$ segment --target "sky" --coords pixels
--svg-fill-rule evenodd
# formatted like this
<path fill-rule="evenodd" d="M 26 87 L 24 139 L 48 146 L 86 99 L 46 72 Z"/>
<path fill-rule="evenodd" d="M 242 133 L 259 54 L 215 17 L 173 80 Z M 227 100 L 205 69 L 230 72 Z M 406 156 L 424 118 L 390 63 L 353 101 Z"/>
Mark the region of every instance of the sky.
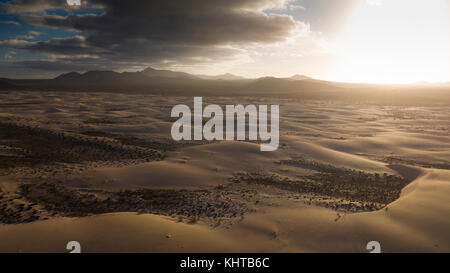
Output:
<path fill-rule="evenodd" d="M 82 72 L 92 70 L 138 71 L 148 67 L 211 75 L 230 73 L 251 78 L 266 76 L 285 77 L 300 73 L 318 79 L 347 82 L 390 83 L 434 82 L 450 82 L 450 0 L 207 0 L 166 0 L 162 1 L 118 0 L 1 0 L 0 5 L 0 77 L 21 78 L 47 78 L 71 71 Z"/>

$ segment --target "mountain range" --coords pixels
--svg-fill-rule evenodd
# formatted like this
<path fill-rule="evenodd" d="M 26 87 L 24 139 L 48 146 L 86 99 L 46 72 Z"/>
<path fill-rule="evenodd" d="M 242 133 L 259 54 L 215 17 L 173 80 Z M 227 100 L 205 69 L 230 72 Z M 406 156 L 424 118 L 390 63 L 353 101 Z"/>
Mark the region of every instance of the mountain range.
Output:
<path fill-rule="evenodd" d="M 285 97 L 303 99 L 349 99 L 357 101 L 366 99 L 394 103 L 406 103 L 410 100 L 418 100 L 424 102 L 440 102 L 445 101 L 450 102 L 450 85 L 446 84 L 436 85 L 386 85 L 341 83 L 318 80 L 302 75 L 295 75 L 289 78 L 264 77 L 253 79 L 245 78 L 231 74 L 225 74 L 216 76 L 198 75 L 167 70 L 158 70 L 149 67 L 141 71 L 134 72 L 90 71 L 84 73 L 72 72 L 62 74 L 52 79 L 16 79 L 0 78 L 0 90 L 7 91 L 18 90 L 41 91 L 103 92 L 137 93 L 185 96 L 242 96 Z"/>
<path fill-rule="evenodd" d="M 15 90 L 19 89 L 28 90 L 95 91 L 123 92 L 170 93 L 180 93 L 196 90 L 201 93 L 228 90 L 233 93 L 232 89 L 240 92 L 244 88 L 252 91 L 255 87 L 262 88 L 261 83 L 267 83 L 267 87 L 269 87 L 281 81 L 289 85 L 291 81 L 296 81 L 300 79 L 312 79 L 305 76 L 296 75 L 291 78 L 278 78 L 268 77 L 256 79 L 249 79 L 231 74 L 229 73 L 215 76 L 203 75 L 195 75 L 183 72 L 179 72 L 168 70 L 158 70 L 150 67 L 141 71 L 133 72 L 97 71 L 89 71 L 84 73 L 72 72 L 62 74 L 52 79 L 14 79 L 0 78 L 0 90 Z M 296 88 L 293 85 L 285 90 L 291 90 Z M 264 93 L 268 92 L 267 88 L 260 89 Z"/>

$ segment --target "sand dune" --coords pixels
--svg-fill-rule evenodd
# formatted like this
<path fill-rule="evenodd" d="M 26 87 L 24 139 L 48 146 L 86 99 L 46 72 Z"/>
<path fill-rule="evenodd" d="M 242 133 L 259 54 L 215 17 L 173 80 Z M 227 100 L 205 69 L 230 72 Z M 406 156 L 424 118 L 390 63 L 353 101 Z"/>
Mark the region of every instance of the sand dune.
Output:
<path fill-rule="evenodd" d="M 78 219 L 61 219 L 16 226 L 0 226 L 1 251 L 18 251 L 31 252 L 36 251 L 65 252 L 65 244 L 71 240 L 78 240 L 82 245 L 82 250 L 86 252 L 111 251 L 127 252 L 131 251 L 154 252 L 226 252 L 230 251 L 295 252 L 365 252 L 366 243 L 373 240 L 381 242 L 383 252 L 450 252 L 450 236 L 448 232 L 450 207 L 447 201 L 450 191 L 450 171 L 434 170 L 427 170 L 425 174 L 404 189 L 400 198 L 381 211 L 339 216 L 332 210 L 281 201 L 278 207 L 269 207 L 258 213 L 250 215 L 229 229 L 221 228 L 212 229 L 204 224 L 194 224 L 179 223 L 167 217 L 152 215 L 138 215 L 130 213 L 109 214 Z"/>
<path fill-rule="evenodd" d="M 228 141 L 209 143 L 175 143 L 169 138 L 171 122 L 168 114 L 172 106 L 181 103 L 191 104 L 193 98 L 93 93 L 17 92 L 14 100 L 9 94 L 0 94 L 2 126 L 10 131 L 1 134 L 0 159 L 0 197 L 1 203 L 0 252 L 67 252 L 64 245 L 71 240 L 80 241 L 83 252 L 256 252 L 367 252 L 366 245 L 368 241 L 380 241 L 383 252 L 450 252 L 450 219 L 450 145 L 448 107 L 402 107 L 332 101 L 298 101 L 279 99 L 242 98 L 241 103 L 280 103 L 280 149 L 270 153 L 262 153 L 258 143 Z M 227 104 L 231 101 L 226 97 L 205 98 L 205 103 Z M 51 151 L 50 147 L 58 147 L 61 153 Z M 58 198 L 59 194 L 72 198 Z"/>

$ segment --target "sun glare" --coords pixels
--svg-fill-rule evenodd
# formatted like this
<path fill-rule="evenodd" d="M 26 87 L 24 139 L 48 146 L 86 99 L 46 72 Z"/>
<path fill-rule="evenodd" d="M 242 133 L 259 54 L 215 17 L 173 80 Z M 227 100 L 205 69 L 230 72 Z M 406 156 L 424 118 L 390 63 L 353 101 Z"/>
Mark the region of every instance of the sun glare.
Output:
<path fill-rule="evenodd" d="M 343 28 L 336 43 L 338 55 L 338 67 L 335 80 L 355 82 L 386 83 L 408 83 L 422 81 L 437 82 L 450 81 L 450 17 L 449 6 L 450 0 L 432 0 L 428 1 L 416 0 L 367 0 L 362 2 L 354 11 Z"/>

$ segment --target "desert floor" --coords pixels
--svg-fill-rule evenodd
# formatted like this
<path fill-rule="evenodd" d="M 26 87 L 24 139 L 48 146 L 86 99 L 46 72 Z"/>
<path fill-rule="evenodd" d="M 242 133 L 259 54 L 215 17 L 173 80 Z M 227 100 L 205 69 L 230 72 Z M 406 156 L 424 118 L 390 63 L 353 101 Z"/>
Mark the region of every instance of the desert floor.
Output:
<path fill-rule="evenodd" d="M 280 104 L 280 148 L 273 152 L 260 152 L 260 144 L 248 141 L 176 142 L 171 139 L 170 130 L 174 119 L 170 117 L 171 108 L 178 104 L 193 105 L 193 97 L 172 97 L 104 93 L 18 92 L 0 92 L 0 252 L 66 252 L 67 241 L 80 241 L 83 252 L 368 252 L 365 245 L 370 241 L 380 241 L 382 252 L 450 252 L 450 101 L 434 106 L 386 106 L 354 101 L 311 101 L 265 98 L 203 97 L 204 105 L 209 104 Z"/>

